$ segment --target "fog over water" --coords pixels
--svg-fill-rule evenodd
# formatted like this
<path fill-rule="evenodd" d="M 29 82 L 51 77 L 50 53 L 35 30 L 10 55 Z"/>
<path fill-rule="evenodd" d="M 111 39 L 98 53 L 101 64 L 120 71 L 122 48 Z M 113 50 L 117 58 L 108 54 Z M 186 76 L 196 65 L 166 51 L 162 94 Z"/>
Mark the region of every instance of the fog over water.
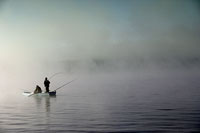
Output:
<path fill-rule="evenodd" d="M 16 1 L 10 0 L 0 0 L 0 90 L 5 93 L 0 94 L 1 104 L 20 99 L 23 91 L 32 91 L 38 83 L 44 89 L 43 81 L 46 76 L 51 77 L 58 72 L 51 80 L 51 89 L 56 88 L 69 81 L 75 78 L 78 80 L 58 92 L 61 96 L 62 102 L 70 100 L 76 103 L 78 99 L 95 105 L 99 103 L 102 104 L 100 112 L 106 118 L 107 122 L 112 121 L 113 114 L 104 114 L 113 104 L 114 108 L 118 107 L 116 102 L 132 105 L 131 101 L 135 98 L 137 99 L 133 105 L 138 106 L 142 102 L 145 106 L 150 96 L 152 101 L 147 107 L 161 106 L 165 108 L 165 104 L 156 102 L 156 98 L 161 98 L 164 103 L 169 101 L 163 97 L 171 95 L 175 92 L 181 92 L 179 96 L 177 93 L 178 100 L 172 96 L 170 103 L 181 104 L 180 99 L 191 99 L 191 109 L 198 110 L 196 102 L 197 97 L 195 93 L 199 92 L 200 58 L 200 2 L 196 0 L 125 0 L 59 0 L 55 1 L 51 0 L 20 0 Z M 111 101 L 104 106 L 106 100 Z M 62 96 L 69 95 L 65 100 Z M 126 97 L 130 98 L 126 102 Z M 57 106 L 63 108 L 58 103 Z M 184 88 L 182 92 L 180 88 Z M 190 98 L 194 95 L 194 99 Z"/>
<path fill-rule="evenodd" d="M 199 68 L 200 60 L 200 47 L 199 43 L 200 23 L 200 17 L 199 2 L 194 0 L 190 1 L 164 1 L 160 0 L 146 1 L 145 0 L 139 1 L 92 1 L 88 0 L 84 1 L 65 1 L 61 0 L 57 1 L 28 1 L 22 0 L 18 1 L 2 0 L 0 6 L 0 64 L 2 87 L 0 89 L 7 88 L 11 81 L 16 81 L 16 86 L 21 87 L 25 85 L 32 87 L 46 76 L 50 76 L 58 72 L 70 73 L 73 74 L 101 72 L 112 72 L 127 71 L 134 72 L 143 69 L 174 69 L 178 70 L 182 68 L 186 69 Z"/>

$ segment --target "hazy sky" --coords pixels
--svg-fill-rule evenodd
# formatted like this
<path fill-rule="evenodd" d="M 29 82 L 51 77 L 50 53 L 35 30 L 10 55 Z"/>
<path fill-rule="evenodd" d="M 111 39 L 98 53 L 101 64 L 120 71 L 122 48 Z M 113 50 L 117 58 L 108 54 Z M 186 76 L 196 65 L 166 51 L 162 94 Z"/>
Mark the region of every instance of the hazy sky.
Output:
<path fill-rule="evenodd" d="M 200 37 L 200 2 L 192 0 L 6 0 L 0 2 L 0 60 L 1 64 L 9 63 L 14 65 L 19 62 L 26 62 L 37 63 L 37 61 L 75 59 L 106 58 L 133 58 L 137 56 L 148 57 L 170 57 L 179 56 L 183 57 L 194 56 L 200 56 Z"/>

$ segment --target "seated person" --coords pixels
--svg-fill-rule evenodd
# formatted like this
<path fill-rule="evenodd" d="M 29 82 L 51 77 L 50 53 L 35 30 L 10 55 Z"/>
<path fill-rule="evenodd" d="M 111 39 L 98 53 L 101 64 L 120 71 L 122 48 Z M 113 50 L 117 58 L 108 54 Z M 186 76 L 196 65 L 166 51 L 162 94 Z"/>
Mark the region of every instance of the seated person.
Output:
<path fill-rule="evenodd" d="M 36 90 L 35 88 L 34 94 L 38 93 L 42 93 L 42 89 L 37 85 L 36 86 Z"/>

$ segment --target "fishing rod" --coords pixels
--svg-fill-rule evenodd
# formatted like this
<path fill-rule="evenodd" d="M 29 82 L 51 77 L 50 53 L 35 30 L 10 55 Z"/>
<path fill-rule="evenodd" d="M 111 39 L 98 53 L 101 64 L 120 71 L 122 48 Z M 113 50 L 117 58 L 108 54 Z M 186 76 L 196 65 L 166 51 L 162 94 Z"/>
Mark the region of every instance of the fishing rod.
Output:
<path fill-rule="evenodd" d="M 75 79 L 71 80 L 70 82 L 68 82 L 54 90 L 55 91 L 60 89 L 65 86 L 69 84 L 75 80 L 77 79 Z"/>

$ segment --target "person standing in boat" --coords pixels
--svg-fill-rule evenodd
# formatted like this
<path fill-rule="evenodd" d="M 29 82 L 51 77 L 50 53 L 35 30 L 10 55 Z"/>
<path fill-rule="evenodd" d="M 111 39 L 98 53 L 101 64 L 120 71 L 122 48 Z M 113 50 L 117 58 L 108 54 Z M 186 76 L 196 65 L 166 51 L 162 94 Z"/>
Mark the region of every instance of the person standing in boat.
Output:
<path fill-rule="evenodd" d="M 49 92 L 49 88 L 50 82 L 47 78 L 46 76 L 44 83 L 45 89 L 46 87 L 46 92 Z"/>

